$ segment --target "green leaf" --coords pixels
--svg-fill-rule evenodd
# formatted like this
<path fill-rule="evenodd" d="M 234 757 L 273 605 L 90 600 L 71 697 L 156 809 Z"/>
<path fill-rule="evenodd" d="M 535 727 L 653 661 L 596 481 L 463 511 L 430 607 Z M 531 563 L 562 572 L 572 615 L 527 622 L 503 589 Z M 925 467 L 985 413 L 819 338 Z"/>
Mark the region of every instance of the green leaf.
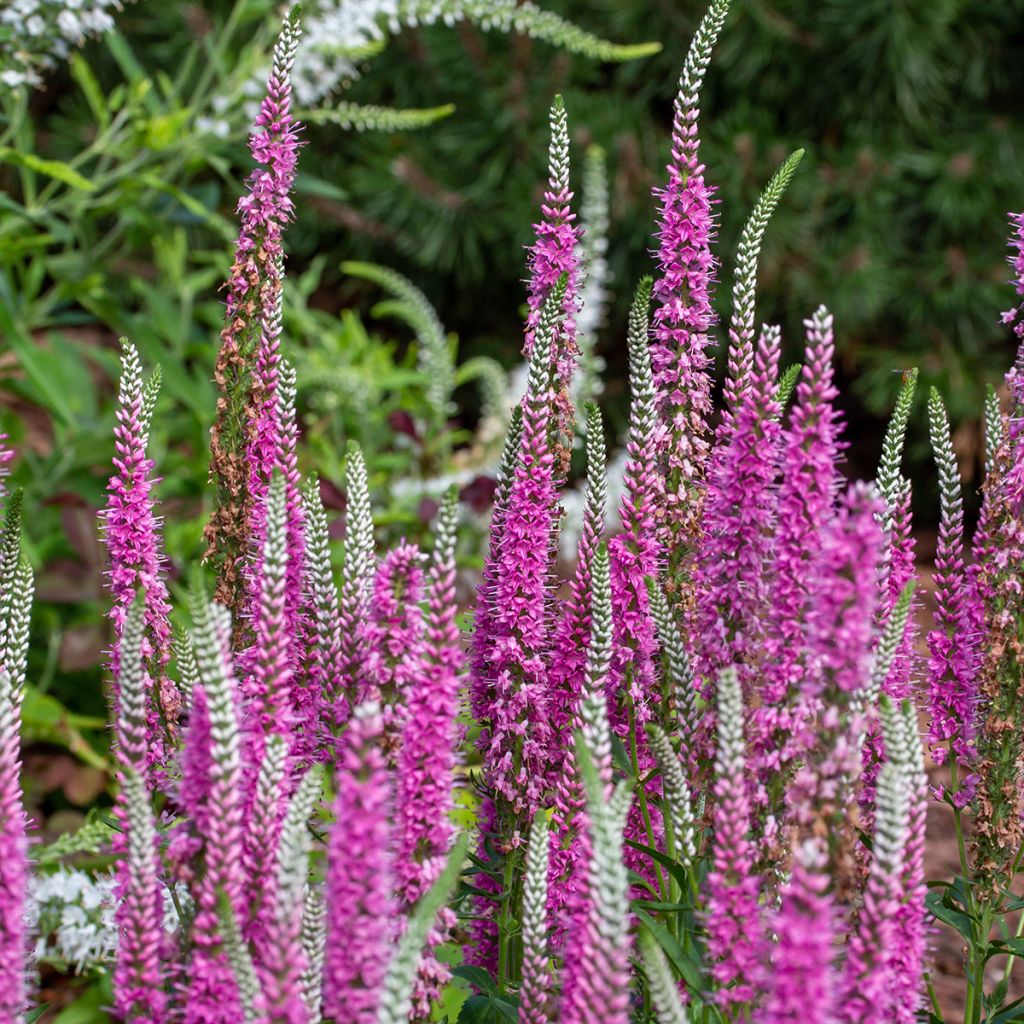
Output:
<path fill-rule="evenodd" d="M 112 1019 L 103 1007 L 110 1005 L 110 994 L 103 991 L 101 985 L 93 985 L 84 991 L 84 995 L 59 1013 L 54 1019 L 53 1024 L 108 1024 Z"/>
<path fill-rule="evenodd" d="M 965 913 L 949 905 L 946 899 L 941 891 L 933 890 L 926 895 L 926 906 L 935 918 L 945 923 L 953 928 L 969 942 L 973 939 L 973 923 L 971 918 Z"/>
<path fill-rule="evenodd" d="M 44 159 L 35 154 L 18 151 L 4 146 L 0 151 L 0 162 L 6 162 L 21 166 L 59 181 L 72 187 L 84 191 L 94 191 L 95 185 L 76 171 L 68 164 L 61 161 Z"/>
<path fill-rule="evenodd" d="M 72 76 L 81 89 L 93 114 L 100 126 L 104 128 L 109 124 L 110 118 L 108 106 L 99 83 L 87 61 L 80 54 L 75 52 L 69 60 Z"/>
<path fill-rule="evenodd" d="M 707 983 L 702 974 L 699 962 L 692 956 L 684 951 L 677 939 L 661 924 L 644 911 L 637 908 L 635 912 L 637 917 L 657 942 L 675 968 L 693 992 L 703 992 L 707 987 Z"/>
<path fill-rule="evenodd" d="M 89 766 L 105 772 L 110 768 L 106 759 L 93 748 L 83 736 L 81 730 L 105 731 L 107 724 L 104 718 L 79 715 L 71 712 L 53 696 L 41 693 L 32 686 L 26 686 L 22 708 L 22 732 L 25 739 L 52 742 L 64 747 Z"/>
<path fill-rule="evenodd" d="M 496 984 L 488 972 L 479 966 L 463 964 L 452 968 L 451 972 L 453 976 L 464 980 L 486 994 L 497 992 Z"/>

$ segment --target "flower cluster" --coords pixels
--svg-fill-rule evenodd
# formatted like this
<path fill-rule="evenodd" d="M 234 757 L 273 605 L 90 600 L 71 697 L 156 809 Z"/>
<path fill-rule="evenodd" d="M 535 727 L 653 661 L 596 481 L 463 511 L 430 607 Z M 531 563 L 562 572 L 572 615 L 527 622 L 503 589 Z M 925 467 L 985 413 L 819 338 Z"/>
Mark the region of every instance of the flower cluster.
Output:
<path fill-rule="evenodd" d="M 574 320 L 602 289 L 582 289 L 565 106 L 553 106 L 549 178 L 528 263 L 526 391 L 512 415 L 498 470 L 487 548 L 464 652 L 456 568 L 459 503 L 449 494 L 425 548 L 403 541 L 377 556 L 367 467 L 357 446 L 349 448 L 340 579 L 336 582 L 319 480 L 302 481 L 293 371 L 281 350 L 283 239 L 298 151 L 289 84 L 300 36 L 297 12 L 288 12 L 251 150 L 259 165 L 244 199 L 218 370 L 221 393 L 212 454 L 219 499 L 208 534 L 217 580 L 214 601 L 196 574 L 187 629 L 173 641 L 148 436 L 159 377 L 144 380 L 136 351 L 126 343 L 105 526 L 112 602 L 115 802 L 110 879 L 59 870 L 30 882 L 28 828 L 21 802 L 19 732 L 33 584 L 20 544 L 21 494 L 8 495 L 0 544 L 0 1024 L 23 1019 L 29 923 L 47 935 L 36 955 L 110 969 L 116 1017 L 151 1024 L 426 1023 L 459 996 L 452 974 L 476 989 L 464 1013 L 576 1024 L 711 1021 L 911 1024 L 923 1011 L 929 908 L 963 935 L 969 978 L 966 1022 L 1012 1019 L 1005 983 L 986 990 L 986 965 L 1017 950 L 1009 936 L 1024 807 L 1024 521 L 1021 510 L 1024 343 L 1010 376 L 1011 417 L 989 398 L 983 514 L 969 554 L 953 437 L 938 393 L 928 403 L 942 502 L 928 662 L 914 654 L 914 568 L 910 492 L 901 464 L 916 377 L 907 375 L 872 483 L 845 479 L 836 402 L 833 317 L 823 305 L 806 320 L 805 365 L 780 374 L 781 329 L 755 326 L 757 264 L 764 234 L 801 157 L 795 152 L 768 183 L 739 241 L 722 416 L 711 431 L 712 196 L 698 158 L 698 93 L 729 4 L 713 0 L 683 67 L 668 185 L 660 194 L 656 277 L 639 281 L 628 321 L 630 415 L 617 529 L 609 529 L 603 423 L 595 406 L 586 409 L 587 479 L 573 575 L 564 589 L 556 577 L 578 368 Z M 929 713 L 928 743 L 947 764 L 961 875 L 926 897 L 924 854 L 929 791 L 916 698 Z M 349 28 L 378 39 L 394 25 L 446 16 L 555 31 L 536 7 L 399 0 Z M 438 375 L 430 412 L 439 422 L 451 413 L 451 368 L 441 324 L 409 281 L 366 266 L 352 268 L 397 293 Z M 1024 295 L 1024 218 L 1016 217 L 1013 267 Z M 475 843 L 457 834 L 470 807 Z M 95 850 L 97 835 L 86 827 L 79 848 Z"/>

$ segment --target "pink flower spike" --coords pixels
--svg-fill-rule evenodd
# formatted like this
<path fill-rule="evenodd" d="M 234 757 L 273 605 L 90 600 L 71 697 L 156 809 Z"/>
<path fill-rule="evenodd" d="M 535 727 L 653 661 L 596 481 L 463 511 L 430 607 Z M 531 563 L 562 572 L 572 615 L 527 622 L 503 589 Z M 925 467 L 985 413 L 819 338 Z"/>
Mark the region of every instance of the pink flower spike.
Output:
<path fill-rule="evenodd" d="M 884 539 L 881 523 L 884 512 L 883 503 L 873 487 L 855 482 L 842 498 L 838 513 L 822 538 L 816 573 L 819 583 L 812 598 L 807 626 L 808 668 L 801 688 L 806 698 L 813 699 L 827 693 L 832 697 L 850 698 L 868 686 L 880 590 L 879 568 L 881 564 Z"/>
<path fill-rule="evenodd" d="M 416 545 L 402 542 L 384 556 L 376 574 L 367 622 L 363 634 L 367 652 L 364 667 L 366 683 L 362 695 L 363 702 L 372 701 L 380 704 L 384 718 L 384 742 L 390 766 L 396 763 L 403 728 L 408 718 L 407 699 L 421 666 L 424 621 L 420 605 L 423 595 L 422 553 Z"/>
<path fill-rule="evenodd" d="M 115 847 L 118 857 L 116 869 L 118 901 L 115 913 L 120 941 L 114 973 L 114 997 L 116 1013 L 125 1020 L 159 1024 L 165 1019 L 163 897 L 159 876 L 158 838 L 151 805 L 151 796 L 144 777 L 147 760 L 147 721 L 148 679 L 142 653 L 145 630 L 145 604 L 142 596 L 132 604 L 125 619 L 120 652 L 120 704 L 117 725 L 118 742 L 117 751 L 119 790 L 116 813 L 122 829 Z"/>
<path fill-rule="evenodd" d="M 442 508 L 436 528 L 435 545 L 428 574 L 428 600 L 417 670 L 409 688 L 406 722 L 402 736 L 397 775 L 398 847 L 395 869 L 404 907 L 409 910 L 429 889 L 442 872 L 454 836 L 450 814 L 454 806 L 455 775 L 461 731 L 458 723 L 460 678 L 463 661 L 457 617 L 455 548 L 458 516 L 457 496 L 453 489 Z M 446 907 L 428 938 L 428 948 L 421 963 L 413 998 L 414 1018 L 428 1020 L 432 1003 L 451 976 L 449 968 L 436 957 L 435 948 L 446 939 L 456 920 Z"/>
<path fill-rule="evenodd" d="M 745 746 L 743 732 L 743 699 L 738 674 L 734 667 L 727 667 L 719 675 L 717 688 L 718 706 L 718 734 L 715 767 L 713 826 L 714 839 L 712 868 L 707 878 L 706 925 L 708 933 L 708 954 L 713 964 L 712 974 L 717 989 L 716 1002 L 726 1009 L 753 1001 L 765 945 L 759 900 L 760 880 L 754 873 L 755 852 L 750 840 L 751 810 L 745 775 Z"/>
<path fill-rule="evenodd" d="M 765 975 L 766 991 L 763 1004 L 753 1015 L 754 1024 L 831 1024 L 835 1019 L 837 979 L 833 964 L 837 917 L 832 898 L 828 892 L 827 859 L 819 840 L 809 839 L 795 851 L 791 876 L 781 891 L 781 901 L 768 930 L 777 937 Z"/>
<path fill-rule="evenodd" d="M 836 1019 L 843 1024 L 858 1024 L 867 1019 L 890 1020 L 894 980 L 891 962 L 888 958 L 894 948 L 894 936 L 902 899 L 900 885 L 904 870 L 908 828 L 908 797 L 906 780 L 898 766 L 888 760 L 882 767 L 877 783 L 876 825 L 870 871 L 858 924 L 847 944 L 847 957 L 838 1000 Z"/>
<path fill-rule="evenodd" d="M 164 577 L 165 563 L 153 498 L 153 463 L 146 454 L 150 422 L 159 385 L 159 373 L 144 382 L 136 347 L 123 339 L 122 373 L 120 382 L 115 437 L 114 475 L 109 479 L 107 504 L 102 513 L 103 534 L 109 557 L 109 584 L 113 599 L 110 615 L 115 636 L 110 662 L 114 710 L 117 714 L 120 667 L 120 642 L 126 616 L 138 590 L 145 595 L 145 631 L 142 648 L 150 694 L 147 700 L 146 772 L 151 783 L 162 781 L 169 757 L 168 730 L 172 738 L 181 705 L 180 695 L 167 673 L 171 645 L 170 604 Z"/>
<path fill-rule="evenodd" d="M 941 501 L 941 515 L 935 563 L 935 627 L 927 637 L 930 654 L 928 684 L 930 719 L 928 742 L 933 745 L 949 745 L 961 769 L 960 776 L 968 774 L 974 754 L 979 694 L 976 672 L 978 638 L 975 633 L 964 561 L 963 510 L 960 475 L 953 447 L 947 415 L 938 392 L 933 388 L 928 400 L 932 445 L 938 470 Z"/>
<path fill-rule="evenodd" d="M 224 908 L 239 920 L 244 920 L 245 877 L 239 852 L 243 846 L 242 737 L 238 722 L 237 691 L 230 651 L 231 619 L 225 608 L 209 604 L 201 592 L 193 598 L 194 644 L 201 685 L 194 692 L 189 742 L 207 741 L 207 749 L 189 753 L 183 779 L 182 803 L 198 810 L 193 816 L 202 846 L 203 874 L 195 889 L 196 911 L 192 926 L 193 952 L 183 1024 L 235 1024 L 242 1016 L 238 985 L 227 958 L 221 923 Z"/>
<path fill-rule="evenodd" d="M 805 359 L 789 424 L 782 434 L 781 480 L 779 487 L 776 538 L 771 579 L 771 592 L 767 607 L 766 671 L 769 680 L 763 693 L 766 710 L 783 701 L 800 679 L 803 648 L 802 628 L 815 585 L 814 560 L 821 544 L 821 536 L 832 517 L 840 480 L 837 467 L 840 450 L 838 415 L 833 404 L 838 392 L 833 382 L 834 345 L 831 313 L 822 305 L 806 323 L 807 341 Z"/>
<path fill-rule="evenodd" d="M 391 931 L 397 918 L 392 879 L 392 785 L 382 747 L 384 721 L 379 704 L 367 703 L 355 708 L 342 743 L 336 781 L 335 821 L 328 840 L 327 889 L 328 922 L 324 982 L 324 1014 L 340 1024 L 372 1024 L 376 1020 L 381 984 L 388 969 L 395 936 Z"/>
<path fill-rule="evenodd" d="M 653 191 L 659 205 L 656 234 L 658 271 L 653 288 L 655 306 L 652 317 L 651 356 L 660 422 L 657 440 L 659 461 L 666 476 L 664 487 L 665 514 L 672 537 L 678 540 L 681 534 L 692 544 L 698 534 L 699 495 L 709 451 L 707 435 L 712 412 L 710 338 L 708 332 L 716 320 L 711 300 L 718 264 L 710 249 L 715 237 L 713 208 L 715 190 L 704 182 L 705 167 L 699 162 L 699 92 L 729 6 L 729 0 L 713 0 L 698 28 L 685 60 L 674 105 L 671 161 L 667 167 L 668 184 Z"/>
<path fill-rule="evenodd" d="M 771 536 L 775 518 L 775 494 L 773 486 L 776 474 L 780 408 L 776 395 L 780 329 L 766 326 L 761 336 L 756 371 L 736 413 L 734 429 L 727 432 L 716 448 L 709 471 L 704 530 L 697 566 L 697 602 L 698 670 L 706 691 L 710 691 L 720 669 L 736 664 L 745 683 L 751 677 L 750 665 L 762 650 Z"/>
<path fill-rule="evenodd" d="M 579 354 L 575 319 L 579 305 L 577 293 L 580 275 L 578 245 L 581 233 L 574 223 L 576 216 L 571 210 L 573 194 L 569 186 L 569 137 L 565 107 L 561 96 L 556 96 L 550 115 L 549 178 L 541 207 L 542 219 L 534 225 L 536 239 L 528 255 L 529 291 L 524 354 L 529 358 L 542 322 L 544 306 L 563 275 L 566 283 L 560 301 L 562 314 L 551 340 L 551 389 L 554 395 L 554 411 L 558 434 L 564 439 L 572 434 L 573 412 L 569 393 Z"/>

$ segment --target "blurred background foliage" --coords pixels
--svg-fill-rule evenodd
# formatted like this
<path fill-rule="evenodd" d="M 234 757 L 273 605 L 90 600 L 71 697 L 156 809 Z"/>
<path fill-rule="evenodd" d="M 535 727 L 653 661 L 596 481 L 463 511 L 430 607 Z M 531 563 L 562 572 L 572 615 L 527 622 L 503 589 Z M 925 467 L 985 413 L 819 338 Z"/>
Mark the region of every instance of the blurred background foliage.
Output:
<path fill-rule="evenodd" d="M 200 551 L 208 436 L 215 398 L 211 379 L 223 307 L 219 293 L 235 229 L 233 205 L 251 165 L 245 144 L 254 96 L 277 24 L 272 0 L 144 0 L 123 9 L 115 31 L 90 42 L 50 72 L 39 90 L 0 89 L 0 420 L 20 452 L 13 482 L 26 489 L 28 550 L 40 578 L 26 734 L 41 752 L 32 799 L 48 813 L 84 807 L 103 789 L 103 555 L 96 528 L 111 457 L 118 335 L 127 335 L 165 378 L 152 436 L 174 579 Z M 609 172 L 611 303 L 597 346 L 608 365 L 605 400 L 613 432 L 621 432 L 625 413 L 625 307 L 634 282 L 650 265 L 654 186 L 662 181 L 676 80 L 703 0 L 545 0 L 542 6 L 609 40 L 662 42 L 660 53 L 620 64 L 605 63 L 514 34 L 487 33 L 469 22 L 404 29 L 359 62 L 359 74 L 310 121 L 300 162 L 296 221 L 288 233 L 287 347 L 298 365 L 307 470 L 320 472 L 328 507 L 344 507 L 338 484 L 346 441 L 355 438 L 368 453 L 383 532 L 418 537 L 435 505 L 413 482 L 459 471 L 467 506 L 486 509 L 488 439 L 481 440 L 478 417 L 496 406 L 494 363 L 515 367 L 522 333 L 524 257 L 545 176 L 548 106 L 559 91 L 569 110 L 577 183 L 588 144 L 605 149 Z M 756 195 L 785 154 L 800 145 L 808 154 L 767 234 L 757 316 L 783 324 L 790 359 L 799 358 L 803 319 L 822 301 L 835 312 L 853 470 L 869 475 L 902 368 L 914 365 L 948 397 L 965 474 L 976 476 L 983 387 L 1000 379 L 1012 356 L 998 313 L 1008 305 L 1005 211 L 1024 207 L 1024 0 L 736 0 L 704 89 L 702 152 L 720 200 L 718 309 L 727 320 L 732 250 Z M 419 286 L 437 310 L 459 365 L 454 421 L 444 430 L 429 415 L 429 380 L 416 356 L 416 325 L 396 313 L 379 284 L 341 269 L 351 259 L 398 269 Z M 419 130 L 345 131 L 328 113 L 340 102 L 434 109 Z M 914 455 L 921 522 L 930 522 L 933 492 L 922 429 Z M 76 771 L 53 768 L 57 748 Z"/>

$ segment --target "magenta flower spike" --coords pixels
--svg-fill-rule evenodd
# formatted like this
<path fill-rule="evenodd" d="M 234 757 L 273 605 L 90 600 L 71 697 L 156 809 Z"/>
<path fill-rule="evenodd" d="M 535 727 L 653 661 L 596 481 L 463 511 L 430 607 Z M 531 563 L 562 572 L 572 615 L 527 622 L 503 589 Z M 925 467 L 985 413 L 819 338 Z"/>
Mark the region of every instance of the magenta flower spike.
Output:
<path fill-rule="evenodd" d="M 308 595 L 305 615 L 306 631 L 304 638 L 306 644 L 303 688 L 298 692 L 302 720 L 300 754 L 307 758 L 323 759 L 329 751 L 334 707 L 347 699 L 341 665 L 341 648 L 339 599 L 331 563 L 328 526 L 317 477 L 312 477 L 308 482 L 304 496 L 304 515 L 306 539 L 306 557 L 304 561 L 305 588 Z"/>
<path fill-rule="evenodd" d="M 804 677 L 802 691 L 808 699 L 818 698 L 827 693 L 833 698 L 849 700 L 869 684 L 876 625 L 876 613 L 880 595 L 879 576 L 884 540 L 881 523 L 885 507 L 874 488 L 862 483 L 853 483 L 841 500 L 838 513 L 822 538 L 816 573 L 819 583 L 812 598 L 807 627 L 809 670 Z"/>
<path fill-rule="evenodd" d="M 20 706 L 13 689 L 9 672 L 0 666 L 0 1024 L 22 1024 L 27 1006 L 26 986 L 28 946 L 25 912 L 29 877 L 28 846 L 20 780 Z"/>
<path fill-rule="evenodd" d="M 511 480 L 497 562 L 489 661 L 493 675 L 493 701 L 483 712 L 479 745 L 484 758 L 486 781 L 514 819 L 527 822 L 545 793 L 545 772 L 550 730 L 546 709 L 546 659 L 551 641 L 549 622 L 551 547 L 558 509 L 552 443 L 552 396 L 550 388 L 550 347 L 561 304 L 561 282 L 547 302 L 531 355 L 527 391 L 522 404 L 522 435 L 518 462 Z"/>
<path fill-rule="evenodd" d="M 750 1002 L 754 997 L 764 951 L 764 939 L 759 902 L 760 880 L 754 872 L 755 851 L 750 840 L 751 809 L 745 774 L 745 744 L 743 732 L 743 698 L 738 673 L 732 666 L 724 668 L 718 678 L 717 750 L 715 757 L 714 805 L 712 823 L 714 834 L 712 868 L 707 878 L 706 920 L 708 953 L 717 990 L 716 1000 L 721 1007 L 727 1008 Z"/>
<path fill-rule="evenodd" d="M 585 799 L 575 772 L 568 769 L 563 752 L 574 749 L 574 731 L 579 727 L 580 699 L 592 636 L 592 596 L 595 587 L 593 569 L 604 527 L 606 501 L 605 448 L 602 419 L 596 405 L 587 409 L 587 480 L 585 506 L 575 574 L 570 584 L 570 594 L 558 624 L 548 675 L 548 703 L 552 737 L 548 771 L 553 794 L 551 834 L 550 873 L 547 890 L 548 918 L 552 928 L 551 949 L 559 951 L 564 941 L 569 912 L 583 880 L 579 868 L 583 840 Z M 609 619 L 608 655 L 610 659 L 611 624 Z"/>
<path fill-rule="evenodd" d="M 457 617 L 455 544 L 458 512 L 457 496 L 452 492 L 442 508 L 436 530 L 435 546 L 428 574 L 428 599 L 417 671 L 408 688 L 407 714 L 398 761 L 397 782 L 398 839 L 396 861 L 397 882 L 405 910 L 411 909 L 439 877 L 454 836 L 451 819 L 456 781 L 457 749 L 461 731 L 458 722 L 460 677 L 463 661 Z M 450 978 L 450 969 L 433 953 L 455 923 L 454 915 L 445 907 L 428 939 L 428 947 L 420 966 L 412 1003 L 415 1020 L 429 1020 L 431 1004 Z"/>
<path fill-rule="evenodd" d="M 393 894 L 392 826 L 393 802 L 392 784 L 382 746 L 384 720 L 380 706 L 371 702 L 355 708 L 342 741 L 336 779 L 335 822 L 329 834 L 326 887 L 328 911 L 324 977 L 324 1014 L 340 1024 L 372 1024 L 376 1019 L 381 985 L 386 974 L 396 936 L 391 932 L 398 913 Z"/>
<path fill-rule="evenodd" d="M 216 420 L 211 433 L 211 478 L 218 482 L 218 507 L 205 528 L 209 554 L 216 554 L 219 568 L 217 598 L 237 611 L 245 607 L 245 562 L 250 553 L 250 530 L 259 517 L 259 491 L 267 486 L 270 454 L 270 418 L 276 408 L 276 371 L 283 264 L 282 231 L 294 214 L 291 193 L 297 163 L 299 127 L 291 112 L 291 73 L 300 36 L 298 7 L 290 8 L 274 50 L 271 73 L 250 142 L 251 155 L 259 165 L 250 176 L 237 208 L 240 221 L 234 260 L 226 286 L 226 311 L 215 375 L 220 393 Z M 256 494 L 249 489 L 254 479 L 259 484 Z M 249 365 L 256 358 L 256 373 Z"/>
<path fill-rule="evenodd" d="M 594 557 L 592 631 L 573 759 L 586 797 L 585 810 L 581 812 L 578 858 L 585 871 L 576 892 L 573 920 L 567 939 L 560 1020 L 566 1024 L 625 1024 L 629 1020 L 631 923 L 629 904 L 629 877 L 624 858 L 624 840 L 631 795 L 627 783 L 612 786 L 612 735 L 607 713 L 607 685 L 612 643 L 611 589 L 606 548 L 600 548 Z"/>
<path fill-rule="evenodd" d="M 561 95 L 556 97 L 550 113 L 549 176 L 541 207 L 542 219 L 534 225 L 536 240 L 529 251 L 527 266 L 529 276 L 528 315 L 526 323 L 524 354 L 530 358 L 537 335 L 541 332 L 545 304 L 564 275 L 565 283 L 560 302 L 562 315 L 551 337 L 551 389 L 554 395 L 554 410 L 558 433 L 565 439 L 572 434 L 573 412 L 570 396 L 570 387 L 579 357 L 575 318 L 579 308 L 578 291 L 580 273 L 578 245 L 582 231 L 575 225 L 576 216 L 571 209 L 569 137 L 565 107 Z"/>
<path fill-rule="evenodd" d="M 385 723 L 385 744 L 391 766 L 395 764 L 407 715 L 407 696 L 420 670 L 424 623 L 420 603 L 423 597 L 422 553 L 416 545 L 402 542 L 384 556 L 377 571 L 364 636 L 367 652 L 364 669 L 366 682 L 362 700 L 380 703 Z"/>
<path fill-rule="evenodd" d="M 736 413 L 735 426 L 717 447 L 710 465 L 702 544 L 698 555 L 697 602 L 698 671 L 708 692 L 721 669 L 735 663 L 745 684 L 751 678 L 750 663 L 761 654 L 764 611 L 768 595 L 767 585 L 771 537 L 775 516 L 775 491 L 780 408 L 776 395 L 780 337 L 779 328 L 767 327 L 762 333 L 755 374 Z"/>
<path fill-rule="evenodd" d="M 163 777 L 163 767 L 169 758 L 167 729 L 173 733 L 180 709 L 180 695 L 165 671 L 170 657 L 171 630 L 169 597 L 164 579 L 165 563 L 152 493 L 155 481 L 151 476 L 153 465 L 146 452 L 150 422 L 159 382 L 158 374 L 144 383 L 136 348 L 123 340 L 122 372 L 116 416 L 114 470 L 107 487 L 107 505 L 102 513 L 104 538 L 109 557 L 109 584 L 113 599 L 110 617 L 115 631 L 110 664 L 115 715 L 118 705 L 121 636 L 127 614 L 138 590 L 145 595 L 145 623 L 142 652 L 147 671 L 147 772 L 152 782 Z"/>
<path fill-rule="evenodd" d="M 321 789 L 320 769 L 314 766 L 300 781 L 284 814 L 269 884 L 267 901 L 269 908 L 267 924 L 259 939 L 256 972 L 260 982 L 260 994 L 256 1001 L 260 1024 L 314 1024 L 304 997 L 303 978 L 307 963 L 302 937 L 305 891 L 309 875 L 310 819 Z"/>
<path fill-rule="evenodd" d="M 882 708 L 885 742 L 901 772 L 908 799 L 908 823 L 899 882 L 900 904 L 894 920 L 889 964 L 892 980 L 893 1021 L 897 1024 L 914 1024 L 922 1004 L 923 980 L 927 951 L 927 922 L 925 868 L 925 837 L 929 791 L 921 740 L 918 732 L 917 709 L 912 700 L 906 700 L 898 707 L 890 700 L 884 698 Z"/>
<path fill-rule="evenodd" d="M 516 460 L 508 462 L 507 496 L 496 529 L 492 520 L 491 553 L 493 561 L 480 587 L 488 611 L 477 623 L 470 692 L 472 710 L 481 727 L 477 742 L 484 764 L 483 780 L 487 789 L 478 812 L 480 843 L 478 857 L 489 862 L 497 839 L 504 853 L 523 844 L 522 830 L 546 794 L 550 730 L 547 708 L 547 661 L 551 639 L 549 628 L 551 549 L 557 513 L 557 491 L 554 472 L 550 381 L 552 336 L 561 314 L 564 275 L 546 302 L 530 357 L 527 390 L 521 404 L 521 436 Z M 480 896 L 474 900 L 473 940 L 465 949 L 466 961 L 493 971 L 497 965 L 496 900 Z M 479 875 L 478 886 L 500 897 L 500 886 L 491 875 Z"/>
<path fill-rule="evenodd" d="M 958 781 L 968 775 L 973 758 L 979 699 L 976 663 L 978 641 L 972 616 L 964 558 L 963 508 L 959 467 L 954 453 L 947 414 L 937 390 L 933 389 L 928 400 L 932 443 L 939 475 L 941 510 L 934 574 L 936 611 L 934 629 L 929 632 L 928 699 L 930 718 L 928 741 L 935 749 L 932 756 L 941 763 L 950 752 L 960 769 Z M 971 796 L 969 787 L 967 793 L 955 792 L 952 798 L 960 804 Z"/>
<path fill-rule="evenodd" d="M 195 692 L 189 742 L 208 740 L 208 750 L 190 753 L 183 777 L 181 800 L 191 810 L 202 847 L 203 872 L 194 889 L 196 911 L 192 926 L 193 955 L 189 971 L 188 991 L 183 1019 L 186 1024 L 237 1024 L 242 1012 L 237 983 L 226 954 L 221 919 L 225 911 L 243 920 L 245 908 L 245 876 L 240 855 L 243 843 L 242 738 L 238 720 L 237 691 L 230 650 L 230 616 L 224 608 L 209 604 L 201 593 L 193 599 L 194 644 L 201 685 Z M 190 787 L 198 782 L 197 792 Z"/>
<path fill-rule="evenodd" d="M 304 597 L 303 582 L 305 555 L 305 527 L 300 475 L 298 470 L 297 451 L 298 427 L 296 417 L 296 376 L 294 367 L 282 361 L 276 409 L 276 468 L 284 478 L 287 549 L 287 564 L 285 586 L 285 604 L 286 628 L 290 636 L 297 637 L 305 626 L 302 619 Z"/>
<path fill-rule="evenodd" d="M 252 628 L 254 643 L 244 657 L 250 668 L 243 682 L 247 747 L 246 766 L 251 780 L 262 759 L 266 737 L 278 734 L 291 743 L 294 718 L 291 689 L 293 673 L 292 648 L 293 635 L 289 630 L 287 599 L 288 554 L 286 484 L 282 475 L 274 474 L 266 500 L 266 528 L 260 564 L 259 599 Z"/>
<path fill-rule="evenodd" d="M 839 486 L 837 464 L 841 450 L 838 416 L 833 403 L 838 394 L 833 382 L 834 341 L 831 315 L 823 305 L 805 323 L 807 342 L 805 359 L 788 427 L 783 432 L 776 535 L 768 607 L 763 715 L 755 712 L 755 721 L 768 717 L 800 681 L 804 647 L 802 634 L 809 598 L 816 585 L 814 561 L 820 547 L 822 533 L 832 517 Z M 755 746 L 761 738 L 760 729 L 754 739 Z"/>
<path fill-rule="evenodd" d="M 877 789 L 876 824 L 870 870 L 860 915 L 846 947 L 846 960 L 837 1003 L 836 1019 L 843 1024 L 857 1024 L 867 1019 L 890 1020 L 893 1004 L 893 973 L 890 959 L 901 902 L 900 881 L 903 874 L 908 825 L 908 798 L 906 780 L 896 763 L 887 760 L 879 773 Z"/>
<path fill-rule="evenodd" d="M 142 651 L 145 634 L 145 602 L 142 596 L 129 608 L 121 637 L 120 664 L 120 702 L 117 726 L 117 749 L 119 792 L 117 814 L 122 830 L 115 848 L 119 858 L 116 869 L 118 901 L 116 909 L 119 944 L 114 973 L 114 1010 L 122 1020 L 150 1024 L 162 1024 L 165 1019 L 163 897 L 159 875 L 158 838 L 151 807 L 151 796 L 145 781 L 148 749 L 147 705 L 148 697 L 147 674 Z"/>
<path fill-rule="evenodd" d="M 496 472 L 494 497 L 488 535 L 488 545 L 475 602 L 469 687 L 470 707 L 475 719 L 479 720 L 488 713 L 494 699 L 494 674 L 492 662 L 495 621 L 495 601 L 500 564 L 500 554 L 509 495 L 518 459 L 522 436 L 522 407 L 518 404 L 514 409 Z"/>
<path fill-rule="evenodd" d="M 249 494 L 253 505 L 250 511 L 249 535 L 257 557 L 265 537 L 266 496 L 274 468 L 278 465 L 279 434 L 278 403 L 281 356 L 280 343 L 282 329 L 283 291 L 279 289 L 269 294 L 273 304 L 264 311 L 259 344 L 256 354 L 254 374 L 254 418 L 251 426 L 247 452 Z M 275 264 L 274 273 L 280 281 L 284 279 L 283 255 Z"/>
<path fill-rule="evenodd" d="M 699 92 L 729 7 L 729 0 L 713 0 L 704 16 L 687 53 L 674 106 L 671 160 L 667 167 L 668 184 L 653 191 L 659 205 L 656 235 L 658 271 L 653 288 L 651 357 L 660 423 L 657 441 L 659 462 L 666 476 L 664 487 L 665 516 L 673 539 L 687 538 L 692 545 L 698 531 L 697 488 L 701 485 L 709 452 L 708 432 L 712 408 L 712 373 L 709 330 L 716 321 L 711 299 L 718 263 L 711 250 L 715 235 L 713 208 L 715 190 L 705 182 L 705 166 L 699 162 Z"/>
<path fill-rule="evenodd" d="M 794 853 L 792 872 L 780 895 L 780 904 L 770 920 L 769 931 L 777 937 L 765 973 L 765 992 L 762 1004 L 753 1015 L 753 1024 L 833 1024 L 836 1017 L 837 976 L 833 964 L 837 916 L 832 897 L 828 892 L 827 860 L 819 840 L 808 839 Z"/>
<path fill-rule="evenodd" d="M 653 660 L 657 645 L 646 579 L 658 577 L 662 549 L 656 536 L 656 503 L 657 487 L 655 443 L 656 418 L 655 393 L 647 338 L 651 280 L 645 277 L 637 287 L 629 318 L 628 339 L 632 399 L 623 496 L 619 509 L 623 530 L 608 543 L 615 628 L 615 641 L 610 687 L 615 700 L 627 695 L 633 707 L 638 728 L 650 720 L 657 695 Z"/>

